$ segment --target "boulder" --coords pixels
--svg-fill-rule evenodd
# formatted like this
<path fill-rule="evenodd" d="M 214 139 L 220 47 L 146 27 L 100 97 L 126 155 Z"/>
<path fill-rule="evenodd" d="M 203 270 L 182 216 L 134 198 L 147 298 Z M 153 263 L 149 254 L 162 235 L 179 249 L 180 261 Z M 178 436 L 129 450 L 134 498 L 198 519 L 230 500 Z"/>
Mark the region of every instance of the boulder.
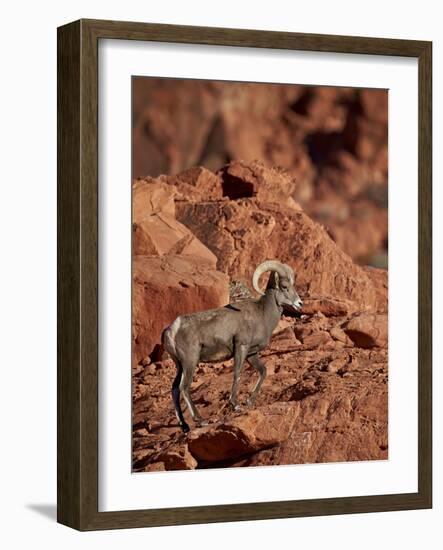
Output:
<path fill-rule="evenodd" d="M 386 314 L 360 314 L 345 323 L 342 327 L 347 336 L 351 339 L 356 346 L 363 348 L 386 347 L 388 342 L 388 319 Z"/>
<path fill-rule="evenodd" d="M 351 302 L 355 310 L 377 311 L 379 297 L 372 281 L 364 269 L 354 263 L 333 241 L 322 226 L 316 223 L 304 213 L 282 205 L 260 202 L 256 197 L 225 202 L 176 203 L 176 215 L 178 220 L 189 228 L 218 258 L 217 269 L 226 273 L 232 278 L 249 282 L 257 265 L 267 259 L 276 258 L 290 265 L 296 273 L 296 286 L 304 299 L 314 296 L 347 303 Z"/>
<path fill-rule="evenodd" d="M 145 468 L 147 464 L 151 463 L 155 454 L 155 450 L 148 448 L 144 448 L 138 449 L 133 450 L 133 469 L 137 469 L 139 470 Z"/>
<path fill-rule="evenodd" d="M 195 469 L 198 463 L 190 453 L 186 444 L 177 444 L 160 453 L 156 458 L 164 465 L 164 470 L 190 470 Z"/>
<path fill-rule="evenodd" d="M 161 257 L 151 256 L 135 256 L 133 262 L 133 278 L 132 303 L 133 325 L 132 329 L 133 349 L 133 363 L 137 364 L 147 356 L 151 354 L 155 346 L 160 343 L 162 330 L 167 326 L 179 315 L 186 313 L 223 306 L 229 301 L 229 281 L 226 275 L 213 269 L 212 264 L 198 256 L 190 256 L 170 255 Z"/>
<path fill-rule="evenodd" d="M 213 253 L 202 243 L 193 234 L 190 230 L 174 218 L 162 213 L 158 213 L 150 216 L 139 223 L 133 223 L 133 255 L 155 255 L 162 256 L 167 254 L 172 255 L 190 255 L 200 257 L 210 263 L 214 269 L 217 263 L 217 259 Z"/>
<path fill-rule="evenodd" d="M 197 166 L 188 169 L 175 176 L 162 177 L 167 183 L 175 188 L 177 195 L 177 200 L 190 200 L 194 201 L 203 200 L 220 200 L 223 196 L 223 191 L 221 177 L 201 166 Z"/>
<path fill-rule="evenodd" d="M 208 261 L 215 268 L 217 260 L 213 253 L 195 237 L 189 229 L 175 219 L 175 205 L 174 198 L 176 194 L 174 187 L 162 181 L 135 180 L 133 184 L 133 242 L 133 255 L 157 255 L 161 256 L 166 254 L 175 255 L 180 254 L 198 256 Z"/>
<path fill-rule="evenodd" d="M 138 179 L 133 182 L 132 189 L 132 201 L 133 215 L 132 222 L 138 224 L 153 215 L 160 213 L 166 214 L 170 217 L 175 217 L 175 208 L 174 197 L 176 193 L 175 189 L 163 182 L 159 181 Z"/>
<path fill-rule="evenodd" d="M 149 464 L 144 467 L 143 471 L 147 472 L 151 472 L 166 471 L 165 464 L 162 462 L 154 462 Z"/>
<path fill-rule="evenodd" d="M 277 445 L 289 437 L 297 415 L 297 407 L 290 403 L 276 403 L 252 410 L 221 423 L 212 425 L 192 431 L 188 437 L 188 446 L 191 453 L 199 462 L 217 462 L 242 456 Z"/>
<path fill-rule="evenodd" d="M 299 210 L 302 208 L 296 203 L 292 197 L 296 188 L 296 181 L 291 175 L 284 171 L 273 168 L 266 168 L 262 162 L 255 161 L 248 164 L 242 161 L 233 161 L 221 169 L 220 173 L 222 184 L 223 196 L 233 199 L 256 197 L 263 201 L 285 204 Z"/>
<path fill-rule="evenodd" d="M 308 349 L 313 349 L 311 350 L 320 349 L 327 349 L 334 348 L 335 346 L 334 342 L 330 335 L 328 331 L 318 331 L 304 337 L 302 341 L 303 345 Z"/>
<path fill-rule="evenodd" d="M 330 361 L 326 367 L 327 372 L 332 373 L 337 373 L 338 371 L 346 366 L 349 360 L 349 358 L 347 354 L 342 355 L 344 356 L 340 356 Z"/>
<path fill-rule="evenodd" d="M 332 337 L 334 340 L 342 343 L 347 346 L 352 346 L 353 344 L 352 340 L 348 337 L 344 330 L 342 330 L 339 326 L 335 326 L 331 328 L 329 332 Z"/>
<path fill-rule="evenodd" d="M 319 312 L 328 317 L 344 316 L 355 312 L 357 308 L 356 304 L 354 302 L 346 300 L 339 300 L 332 298 L 310 296 L 304 299 L 303 306 L 303 314 L 312 315 Z"/>
<path fill-rule="evenodd" d="M 223 199 L 223 194 L 222 183 L 220 175 L 212 172 L 201 166 L 195 166 L 177 174 L 171 175 L 161 175 L 155 177 L 148 176 L 134 180 L 138 185 L 166 187 L 176 202 L 184 201 L 191 202 L 195 202 L 211 200 L 219 200 Z"/>

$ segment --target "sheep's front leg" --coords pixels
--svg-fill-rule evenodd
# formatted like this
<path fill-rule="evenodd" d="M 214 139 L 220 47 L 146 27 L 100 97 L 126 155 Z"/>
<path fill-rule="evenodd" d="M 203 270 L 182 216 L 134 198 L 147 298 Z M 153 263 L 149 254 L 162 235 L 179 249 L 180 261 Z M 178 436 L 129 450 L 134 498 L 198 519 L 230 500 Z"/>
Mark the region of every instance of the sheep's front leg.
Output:
<path fill-rule="evenodd" d="M 242 368 L 247 355 L 248 348 L 246 345 L 237 343 L 235 346 L 234 361 L 234 378 L 229 402 L 235 411 L 240 409 L 237 398 L 238 384 L 240 380 Z"/>

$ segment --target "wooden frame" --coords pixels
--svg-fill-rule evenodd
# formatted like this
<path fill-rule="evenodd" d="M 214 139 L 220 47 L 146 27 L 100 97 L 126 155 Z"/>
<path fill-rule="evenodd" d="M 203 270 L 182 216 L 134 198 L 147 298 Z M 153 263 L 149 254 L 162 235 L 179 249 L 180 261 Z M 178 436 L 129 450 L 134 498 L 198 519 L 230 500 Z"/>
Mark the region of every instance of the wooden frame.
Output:
<path fill-rule="evenodd" d="M 80 530 L 88 530 L 263 519 L 428 508 L 432 507 L 432 376 L 431 367 L 432 345 L 432 221 L 431 217 L 432 197 L 431 183 L 432 177 L 432 46 L 431 42 L 320 35 L 90 20 L 80 20 L 58 28 L 58 522 Z M 419 338 L 418 415 L 418 493 L 339 498 L 111 512 L 98 512 L 98 280 L 97 197 L 98 132 L 97 123 L 98 101 L 98 41 L 103 38 L 268 48 L 413 57 L 418 58 L 419 72 Z"/>

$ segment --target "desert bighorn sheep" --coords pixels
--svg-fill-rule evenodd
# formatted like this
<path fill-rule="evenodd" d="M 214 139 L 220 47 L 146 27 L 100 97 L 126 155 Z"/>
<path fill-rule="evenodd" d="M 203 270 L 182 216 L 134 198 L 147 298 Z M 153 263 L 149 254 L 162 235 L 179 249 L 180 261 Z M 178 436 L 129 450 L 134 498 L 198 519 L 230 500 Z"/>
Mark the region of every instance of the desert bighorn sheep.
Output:
<path fill-rule="evenodd" d="M 266 375 L 266 367 L 257 354 L 268 345 L 273 331 L 281 317 L 284 308 L 297 312 L 302 306 L 302 302 L 294 287 L 294 272 L 289 266 L 277 261 L 270 260 L 262 263 L 255 270 L 252 281 L 254 289 L 262 295 L 258 300 L 250 299 L 216 309 L 179 316 L 162 334 L 163 345 L 175 362 L 177 371 L 172 387 L 172 396 L 178 420 L 183 431 L 188 433 L 189 427 L 184 418 L 180 403 L 180 391 L 183 396 L 194 421 L 201 425 L 206 423 L 199 414 L 190 396 L 190 387 L 195 369 L 199 362 L 217 362 L 234 358 L 234 379 L 230 396 L 230 404 L 238 411 L 237 390 L 243 364 L 246 359 L 259 373 L 259 378 L 248 400 L 248 405 L 253 404 Z M 262 292 L 258 285 L 260 276 L 269 270 L 271 273 L 266 290 Z"/>

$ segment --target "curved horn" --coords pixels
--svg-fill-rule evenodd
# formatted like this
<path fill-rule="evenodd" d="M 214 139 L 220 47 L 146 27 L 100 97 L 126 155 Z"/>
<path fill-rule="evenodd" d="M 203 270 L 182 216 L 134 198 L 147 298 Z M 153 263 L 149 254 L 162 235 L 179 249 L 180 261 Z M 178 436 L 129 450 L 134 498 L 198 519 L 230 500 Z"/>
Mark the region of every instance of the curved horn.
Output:
<path fill-rule="evenodd" d="M 291 267 L 278 261 L 274 260 L 267 260 L 259 265 L 254 272 L 252 282 L 254 290 L 260 294 L 264 294 L 258 285 L 259 280 L 262 274 L 268 271 L 273 271 L 277 272 L 280 276 L 285 277 L 289 277 L 293 284 L 294 280 L 294 273 Z"/>

